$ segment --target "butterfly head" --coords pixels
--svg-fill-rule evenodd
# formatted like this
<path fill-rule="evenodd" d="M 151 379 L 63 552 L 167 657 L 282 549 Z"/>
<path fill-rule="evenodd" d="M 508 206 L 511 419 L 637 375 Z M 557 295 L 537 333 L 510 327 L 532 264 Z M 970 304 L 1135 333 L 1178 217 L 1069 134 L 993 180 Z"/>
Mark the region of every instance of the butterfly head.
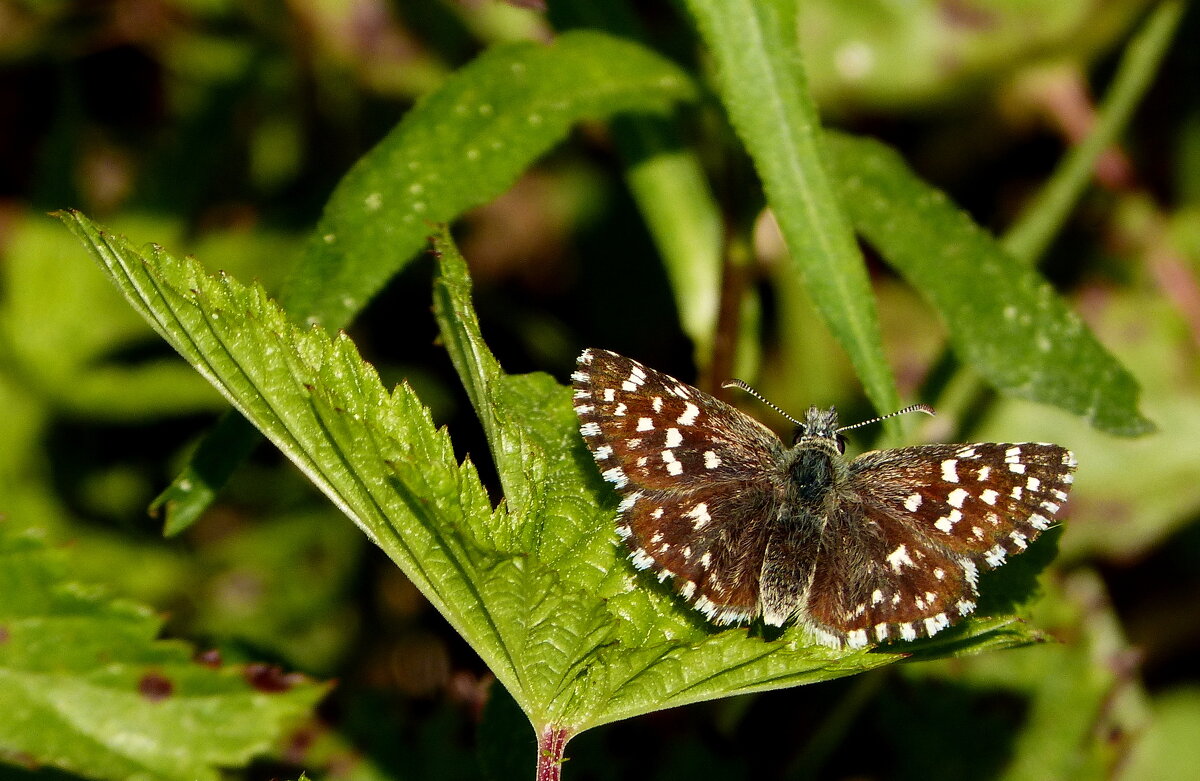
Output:
<path fill-rule="evenodd" d="M 803 422 L 798 422 L 794 430 L 792 441 L 793 446 L 803 444 L 814 446 L 828 446 L 821 443 L 827 443 L 835 448 L 838 454 L 845 453 L 846 441 L 839 432 L 838 425 L 838 416 L 835 408 L 822 409 L 811 405 L 806 414 Z"/>

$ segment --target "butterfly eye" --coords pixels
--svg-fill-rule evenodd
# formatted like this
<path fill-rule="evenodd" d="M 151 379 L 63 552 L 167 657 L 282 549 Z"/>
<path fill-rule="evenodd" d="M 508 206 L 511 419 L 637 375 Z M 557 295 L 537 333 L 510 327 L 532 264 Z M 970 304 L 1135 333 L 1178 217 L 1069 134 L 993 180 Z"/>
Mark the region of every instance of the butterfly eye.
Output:
<path fill-rule="evenodd" d="M 846 450 L 847 442 L 846 438 L 842 434 L 837 434 L 836 437 L 837 449 L 840 454 L 844 454 Z"/>

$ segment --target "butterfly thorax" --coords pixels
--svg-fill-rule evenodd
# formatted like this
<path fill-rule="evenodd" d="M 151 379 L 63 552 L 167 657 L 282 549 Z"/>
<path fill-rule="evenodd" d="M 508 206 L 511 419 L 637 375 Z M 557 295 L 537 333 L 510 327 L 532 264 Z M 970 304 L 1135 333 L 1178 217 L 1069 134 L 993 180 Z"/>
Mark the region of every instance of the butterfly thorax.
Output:
<path fill-rule="evenodd" d="M 836 409 L 822 410 L 814 406 L 809 409 L 803 423 L 797 427 L 793 437 L 794 446 L 789 453 L 788 471 L 791 477 L 796 498 L 803 504 L 816 511 L 821 509 L 837 495 L 831 491 L 847 479 L 848 469 L 842 455 L 843 447 L 837 433 L 838 423 Z"/>

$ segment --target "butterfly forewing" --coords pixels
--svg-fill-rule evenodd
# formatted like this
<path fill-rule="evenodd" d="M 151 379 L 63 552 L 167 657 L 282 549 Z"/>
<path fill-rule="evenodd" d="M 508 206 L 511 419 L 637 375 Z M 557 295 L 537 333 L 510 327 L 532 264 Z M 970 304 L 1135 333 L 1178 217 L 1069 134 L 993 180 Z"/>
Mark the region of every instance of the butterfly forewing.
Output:
<path fill-rule="evenodd" d="M 1002 564 L 1008 554 L 1018 553 L 1049 526 L 1067 498 L 1075 466 L 1073 454 L 1057 445 L 1041 443 L 981 443 L 965 445 L 933 445 L 865 453 L 850 464 L 850 489 L 857 495 L 871 497 L 874 503 L 906 519 L 934 543 L 991 568 Z"/>
<path fill-rule="evenodd" d="M 730 406 L 674 378 L 607 350 L 587 350 L 581 355 L 573 379 L 575 409 L 581 423 L 580 429 L 605 479 L 614 484 L 622 498 L 616 529 L 629 545 L 635 566 L 657 572 L 662 580 L 672 576 L 681 594 L 717 623 L 745 620 L 755 615 L 763 547 L 772 511 L 779 504 L 783 486 L 765 466 L 784 458 L 783 444 L 767 428 Z"/>

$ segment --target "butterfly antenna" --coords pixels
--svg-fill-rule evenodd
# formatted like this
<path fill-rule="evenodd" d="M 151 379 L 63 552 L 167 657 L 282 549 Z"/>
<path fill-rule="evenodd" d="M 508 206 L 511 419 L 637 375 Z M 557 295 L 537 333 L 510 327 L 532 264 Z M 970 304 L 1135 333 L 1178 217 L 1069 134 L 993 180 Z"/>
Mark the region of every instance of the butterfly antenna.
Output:
<path fill-rule="evenodd" d="M 793 417 L 777 405 L 767 399 L 760 393 L 745 382 L 739 379 L 733 379 L 723 383 L 722 387 L 727 388 L 737 388 L 748 393 L 789 420 L 794 424 L 798 426 L 802 425 L 800 421 Z"/>
<path fill-rule="evenodd" d="M 934 410 L 931 406 L 924 404 L 914 404 L 897 411 L 881 416 L 837 429 L 837 433 L 848 431 L 869 425 L 894 417 L 912 412 L 922 412 L 931 416 L 935 414 Z"/>

